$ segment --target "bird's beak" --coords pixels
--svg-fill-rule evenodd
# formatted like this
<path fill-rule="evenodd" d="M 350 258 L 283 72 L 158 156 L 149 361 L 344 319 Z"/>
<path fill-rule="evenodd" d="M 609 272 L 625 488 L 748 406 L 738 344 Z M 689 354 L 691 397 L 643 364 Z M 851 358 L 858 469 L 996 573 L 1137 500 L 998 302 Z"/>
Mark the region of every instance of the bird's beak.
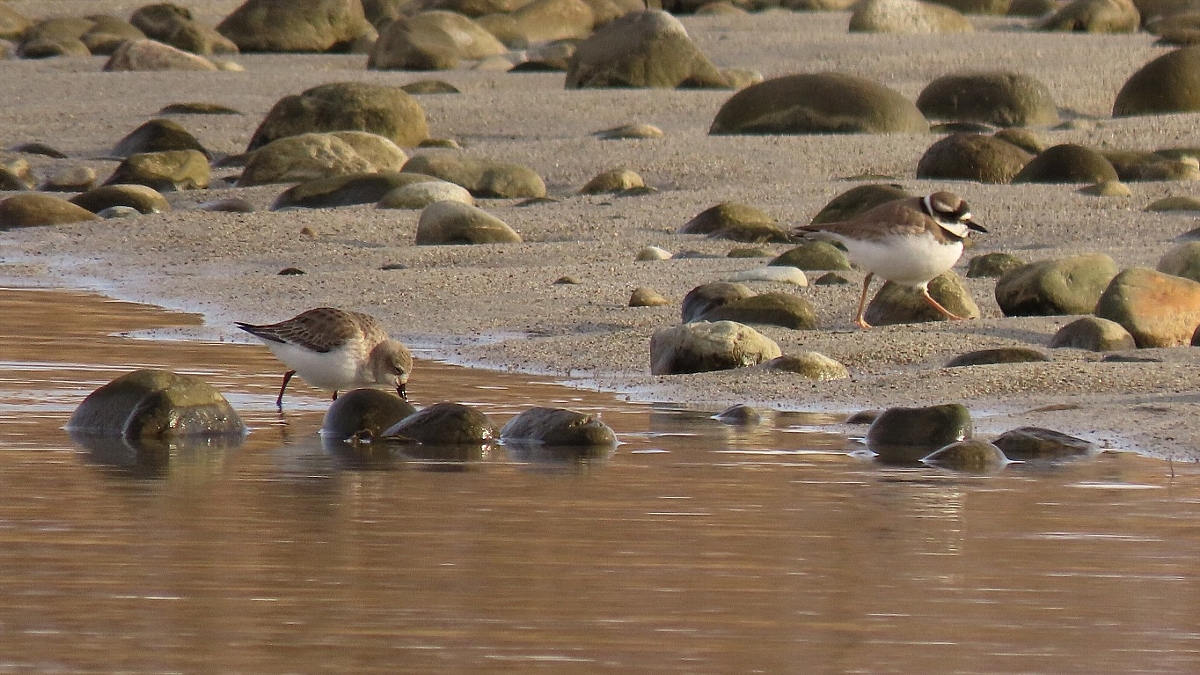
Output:
<path fill-rule="evenodd" d="M 402 383 L 397 386 L 397 392 L 400 398 L 407 401 L 406 384 Z"/>
<path fill-rule="evenodd" d="M 989 231 L 987 229 L 971 220 L 966 220 L 965 223 L 969 229 L 974 231 L 983 233 L 987 233 Z"/>

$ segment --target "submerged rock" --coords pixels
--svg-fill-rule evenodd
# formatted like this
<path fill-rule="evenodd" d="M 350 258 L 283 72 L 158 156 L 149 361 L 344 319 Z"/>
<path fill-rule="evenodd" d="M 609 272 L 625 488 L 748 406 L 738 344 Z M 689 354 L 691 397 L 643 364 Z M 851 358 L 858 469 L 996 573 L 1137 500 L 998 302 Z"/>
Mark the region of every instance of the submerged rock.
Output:
<path fill-rule="evenodd" d="M 946 404 L 934 406 L 913 408 L 900 407 L 890 408 L 880 413 L 868 429 L 865 440 L 868 449 L 877 454 L 879 461 L 887 463 L 908 464 L 917 462 L 929 455 L 932 451 L 971 437 L 973 433 L 973 426 L 969 410 L 961 404 Z"/>
<path fill-rule="evenodd" d="M 523 412 L 513 418 L 500 429 L 500 437 L 506 444 L 510 442 L 537 443 L 548 445 L 569 446 L 616 445 L 616 433 L 598 418 L 590 414 L 563 408 L 535 407 Z"/>
<path fill-rule="evenodd" d="M 201 379 L 190 375 L 179 375 L 165 370 L 143 369 L 119 377 L 91 393 L 74 411 L 67 425 L 68 429 L 77 433 L 133 439 L 166 440 L 191 436 L 242 436 L 246 430 L 238 415 L 220 393 Z"/>

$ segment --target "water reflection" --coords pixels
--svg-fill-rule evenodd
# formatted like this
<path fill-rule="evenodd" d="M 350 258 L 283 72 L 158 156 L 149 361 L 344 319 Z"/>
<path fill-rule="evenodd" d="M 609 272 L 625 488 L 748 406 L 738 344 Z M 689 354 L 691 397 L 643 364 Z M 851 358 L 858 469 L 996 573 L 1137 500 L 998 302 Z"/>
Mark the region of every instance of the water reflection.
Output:
<path fill-rule="evenodd" d="M 732 425 L 674 406 L 626 405 L 606 396 L 491 374 L 477 379 L 448 367 L 421 362 L 431 386 L 421 396 L 481 404 L 497 423 L 531 405 L 558 405 L 601 413 L 621 441 L 617 448 L 583 458 L 549 449 L 501 445 L 443 450 L 406 446 L 379 454 L 328 443 L 318 434 L 328 402 L 320 391 L 297 389 L 294 408 L 274 410 L 278 364 L 259 346 L 136 343 L 86 332 L 161 320 L 90 299 L 54 306 L 41 298 L 23 316 L 74 314 L 70 327 L 53 321 L 21 337 L 1 337 L 0 400 L 6 402 L 0 444 L 0 670 L 13 672 L 666 673 L 1194 673 L 1200 670 L 1200 470 L 1118 453 L 1052 466 L 1011 465 L 995 476 L 970 476 L 925 467 L 887 468 L 853 452 L 860 444 L 824 430 L 829 417 L 766 412 L 758 425 Z M 183 369 L 204 363 L 206 379 L 228 394 L 252 430 L 241 448 L 172 449 L 165 470 L 147 471 L 129 448 L 78 449 L 62 429 L 73 404 L 132 365 Z M 46 355 L 65 354 L 88 368 L 57 367 Z"/>

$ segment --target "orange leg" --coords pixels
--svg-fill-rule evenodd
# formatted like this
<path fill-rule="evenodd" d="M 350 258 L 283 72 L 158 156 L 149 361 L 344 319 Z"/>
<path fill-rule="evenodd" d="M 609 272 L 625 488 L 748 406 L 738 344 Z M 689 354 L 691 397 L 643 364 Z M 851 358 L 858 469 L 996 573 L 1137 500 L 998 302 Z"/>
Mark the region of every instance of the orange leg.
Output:
<path fill-rule="evenodd" d="M 934 299 L 929 293 L 927 287 L 922 287 L 922 294 L 924 299 L 933 307 L 943 315 L 952 320 L 966 320 L 969 318 L 954 314 L 948 310 Z"/>
<path fill-rule="evenodd" d="M 298 372 L 294 370 L 288 370 L 284 375 L 277 399 L 277 407 L 281 409 L 283 396 L 290 379 Z"/>
<path fill-rule="evenodd" d="M 871 327 L 866 321 L 864 316 L 870 282 L 873 278 L 874 272 L 869 272 L 864 279 L 863 287 L 855 323 L 862 329 L 867 329 Z"/>

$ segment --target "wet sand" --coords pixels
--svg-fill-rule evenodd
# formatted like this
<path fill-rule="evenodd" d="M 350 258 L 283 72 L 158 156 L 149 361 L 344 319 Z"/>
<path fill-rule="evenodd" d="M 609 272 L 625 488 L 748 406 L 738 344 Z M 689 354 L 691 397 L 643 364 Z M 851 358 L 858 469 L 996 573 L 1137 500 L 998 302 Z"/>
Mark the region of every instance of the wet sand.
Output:
<path fill-rule="evenodd" d="M 995 302 L 993 279 L 966 280 L 983 316 L 980 320 L 858 330 L 851 323 L 861 274 L 850 273 L 852 285 L 802 288 L 755 282 L 752 288 L 799 293 L 813 304 L 822 323 L 817 331 L 761 328 L 787 352 L 818 351 L 847 365 L 851 379 L 820 383 L 756 369 L 667 377 L 649 375 L 648 343 L 653 330 L 679 322 L 679 302 L 689 289 L 766 262 L 723 257 L 738 244 L 675 233 L 692 216 L 721 201 L 742 201 L 788 223 L 807 222 L 828 200 L 871 175 L 920 193 L 947 188 L 963 195 L 988 230 L 958 264 L 961 275 L 970 256 L 1001 250 L 1030 261 L 1083 252 L 1106 252 L 1122 267 L 1154 266 L 1176 236 L 1197 226 L 1195 215 L 1146 213 L 1144 207 L 1161 196 L 1194 194 L 1193 183 L 1133 183 L 1131 198 L 1097 198 L 1077 194 L 1078 185 L 987 185 L 914 179 L 917 160 L 939 135 L 709 137 L 707 128 L 729 91 L 564 90 L 562 73 L 505 73 L 469 69 L 432 73 L 368 72 L 362 55 L 240 55 L 244 72 L 102 73 L 103 57 L 0 61 L 0 99 L 7 103 L 0 131 L 3 147 L 39 140 L 70 154 L 69 160 L 27 156 L 39 178 L 69 166 L 92 165 L 103 179 L 116 165 L 107 155 L 115 142 L 171 103 L 202 101 L 232 106 L 244 115 L 175 117 L 214 153 L 240 153 L 266 111 L 281 97 L 323 83 L 352 80 L 399 85 L 430 77 L 453 83 L 462 94 L 420 96 L 433 136 L 456 139 L 470 155 L 529 165 L 543 177 L 557 202 L 523 207 L 510 200 L 482 200 L 479 205 L 517 229 L 526 243 L 475 247 L 415 247 L 413 237 L 419 212 L 364 207 L 273 213 L 265 209 L 286 186 L 229 188 L 236 169 L 215 169 L 212 189 L 168 194 L 174 211 L 140 218 L 0 233 L 0 279 L 13 284 L 78 287 L 201 313 L 207 324 L 185 331 L 197 337 L 244 340 L 231 321 L 273 321 L 322 304 L 364 310 L 379 316 L 396 336 L 440 359 L 499 370 L 546 374 L 587 386 L 714 410 L 733 403 L 829 412 L 959 401 L 969 406 L 984 435 L 1028 424 L 1049 427 L 1114 447 L 1179 458 L 1198 456 L 1200 429 L 1195 349 L 1139 350 L 1150 362 L 1105 363 L 1097 353 L 1053 349 L 1051 363 L 945 369 L 947 359 L 970 350 L 1011 345 L 1042 347 L 1071 317 L 1004 318 Z M 774 11 L 758 15 L 681 18 L 698 45 L 718 66 L 755 69 L 767 77 L 830 69 L 873 78 L 913 99 L 935 77 L 955 71 L 1001 68 L 1027 73 L 1047 84 L 1070 125 L 1036 131 L 1050 144 L 1073 142 L 1100 148 L 1149 149 L 1197 144 L 1197 114 L 1111 119 L 1109 113 L 1119 86 L 1142 64 L 1167 51 L 1146 34 L 1106 36 L 1034 33 L 1022 18 L 970 17 L 978 32 L 968 35 L 850 35 L 847 13 L 806 14 Z M 577 189 L 599 172 L 622 166 L 636 170 L 658 193 L 640 197 L 578 196 Z M 31 16 L 108 11 L 125 16 L 134 8 L 117 2 L 11 3 Z M 667 136 L 657 140 L 599 141 L 592 132 L 635 121 L 656 124 Z M 236 194 L 260 209 L 248 215 L 193 211 L 199 202 Z M 636 263 L 635 254 L 647 245 L 722 256 Z M 628 308 L 629 293 L 636 286 L 649 286 L 673 301 L 667 308 Z M 200 11 L 214 22 L 238 3 L 215 2 Z M 284 266 L 304 269 L 303 276 L 277 276 Z M 568 274 L 579 284 L 554 284 Z"/>

